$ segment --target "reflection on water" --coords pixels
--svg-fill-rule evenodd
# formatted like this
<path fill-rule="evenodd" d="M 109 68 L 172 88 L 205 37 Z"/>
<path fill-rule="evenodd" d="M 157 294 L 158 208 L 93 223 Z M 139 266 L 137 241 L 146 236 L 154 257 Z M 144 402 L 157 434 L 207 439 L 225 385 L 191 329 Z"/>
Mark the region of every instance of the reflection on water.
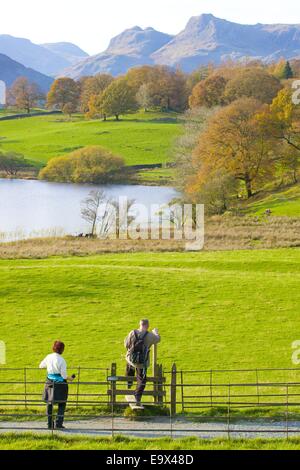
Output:
<path fill-rule="evenodd" d="M 88 230 L 80 214 L 81 202 L 91 190 L 103 189 L 109 198 L 117 199 L 122 195 L 148 207 L 152 204 L 165 204 L 171 201 L 177 194 L 173 188 L 124 185 L 109 185 L 105 186 L 85 185 L 78 185 L 59 183 L 52 183 L 36 181 L 0 179 L 0 237 L 4 232 L 6 238 L 2 235 L 2 239 L 21 239 L 37 236 L 60 236 L 64 234 L 77 234 Z"/>

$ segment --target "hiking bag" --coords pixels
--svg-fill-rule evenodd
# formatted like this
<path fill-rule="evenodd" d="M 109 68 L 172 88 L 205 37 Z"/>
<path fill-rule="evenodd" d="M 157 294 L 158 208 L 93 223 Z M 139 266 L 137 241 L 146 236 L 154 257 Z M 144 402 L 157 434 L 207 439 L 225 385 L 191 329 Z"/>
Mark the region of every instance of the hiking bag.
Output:
<path fill-rule="evenodd" d="M 143 334 L 135 330 L 134 333 L 134 338 L 131 346 L 129 352 L 129 358 L 131 363 L 134 364 L 141 364 L 145 366 L 148 360 L 148 357 L 149 351 L 144 341 L 148 333 L 147 331 Z"/>

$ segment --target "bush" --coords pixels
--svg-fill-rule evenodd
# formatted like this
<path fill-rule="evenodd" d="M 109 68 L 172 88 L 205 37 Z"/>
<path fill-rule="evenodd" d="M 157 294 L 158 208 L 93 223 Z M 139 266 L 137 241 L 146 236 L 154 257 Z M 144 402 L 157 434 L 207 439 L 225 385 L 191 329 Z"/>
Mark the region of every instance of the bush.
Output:
<path fill-rule="evenodd" d="M 51 159 L 45 168 L 40 171 L 39 178 L 50 181 L 80 183 L 107 183 L 120 179 L 121 171 L 125 164 L 124 160 L 120 157 L 112 154 L 110 151 L 98 146 L 90 146 L 75 151 L 65 156 Z"/>
<path fill-rule="evenodd" d="M 20 172 L 33 167 L 31 164 L 27 162 L 23 156 L 14 152 L 4 152 L 0 149 L 0 171 L 11 177 L 16 175 Z"/>

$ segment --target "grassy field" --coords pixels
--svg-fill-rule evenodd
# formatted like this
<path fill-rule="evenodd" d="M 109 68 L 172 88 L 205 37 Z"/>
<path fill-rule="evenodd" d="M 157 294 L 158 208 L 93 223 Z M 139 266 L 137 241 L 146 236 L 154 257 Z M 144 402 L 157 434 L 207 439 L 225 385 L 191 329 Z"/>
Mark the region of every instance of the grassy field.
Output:
<path fill-rule="evenodd" d="M 0 323 L 1 339 L 7 343 L 7 367 L 36 366 L 42 357 L 47 354 L 54 338 L 62 338 L 67 344 L 66 358 L 72 366 L 105 367 L 114 362 L 123 365 L 123 339 L 128 331 L 135 327 L 140 317 L 149 317 L 153 326 L 160 327 L 163 338 L 159 351 L 159 359 L 168 369 L 175 360 L 179 368 L 200 369 L 275 367 L 291 367 L 291 343 L 299 338 L 298 332 L 300 328 L 299 307 L 300 249 L 205 253 L 135 253 L 64 259 L 54 258 L 43 260 L 0 260 Z"/>
<path fill-rule="evenodd" d="M 266 193 L 262 195 L 257 195 L 247 208 L 247 212 L 251 214 L 255 214 L 260 215 L 264 213 L 267 209 L 271 209 L 273 216 L 279 216 L 300 217 L 300 184 L 299 184 L 281 190 L 278 190 L 270 193 Z"/>
<path fill-rule="evenodd" d="M 10 435 L 0 436 L 0 450 L 142 450 L 214 450 L 295 450 L 299 450 L 300 446 L 300 439 L 271 439 L 265 440 L 261 439 L 243 440 L 238 439 L 234 440 L 202 440 L 195 438 L 173 440 L 169 439 L 156 439 L 152 440 L 142 439 L 132 439 L 118 436 L 112 439 L 106 438 L 88 438 L 57 436 L 53 438 L 40 435 L 32 435 L 28 434 L 18 435 L 8 434 Z"/>
<path fill-rule="evenodd" d="M 180 125 L 177 120 L 178 115 L 171 113 L 137 113 L 123 118 L 119 123 L 112 120 L 105 122 L 98 120 L 89 121 L 82 116 L 75 116 L 71 120 L 63 116 L 46 116 L 17 120 L 0 122 L 0 128 L 1 148 L 5 150 L 12 150 L 23 154 L 26 158 L 39 164 L 45 163 L 51 158 L 64 155 L 78 148 L 90 145 L 99 145 L 109 149 L 124 158 L 127 165 L 164 163 L 172 160 L 170 153 L 170 147 L 174 139 L 180 132 Z"/>

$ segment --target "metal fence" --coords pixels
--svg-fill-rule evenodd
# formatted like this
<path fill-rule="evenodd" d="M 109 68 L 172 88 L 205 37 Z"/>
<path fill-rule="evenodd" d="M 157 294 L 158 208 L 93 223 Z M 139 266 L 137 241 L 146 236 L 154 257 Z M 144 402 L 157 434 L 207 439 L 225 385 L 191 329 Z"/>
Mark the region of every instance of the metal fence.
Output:
<path fill-rule="evenodd" d="M 151 437 L 164 436 L 178 437 L 187 436 L 212 437 L 236 437 L 269 436 L 288 437 L 292 435 L 300 435 L 300 369 L 285 369 L 195 370 L 178 370 L 175 363 L 170 371 L 155 364 L 152 375 L 149 379 L 144 399 L 145 413 L 126 413 L 127 419 L 124 415 L 124 410 L 129 405 L 124 395 L 132 395 L 135 391 L 127 389 L 127 377 L 118 374 L 116 363 L 109 368 L 88 368 L 78 367 L 75 381 L 70 386 L 66 419 L 69 432 L 77 434 L 100 435 L 111 435 L 120 434 Z M 42 393 L 45 379 L 43 370 L 31 368 L 0 368 L 0 432 L 16 431 L 45 431 L 45 404 L 42 400 Z"/>

